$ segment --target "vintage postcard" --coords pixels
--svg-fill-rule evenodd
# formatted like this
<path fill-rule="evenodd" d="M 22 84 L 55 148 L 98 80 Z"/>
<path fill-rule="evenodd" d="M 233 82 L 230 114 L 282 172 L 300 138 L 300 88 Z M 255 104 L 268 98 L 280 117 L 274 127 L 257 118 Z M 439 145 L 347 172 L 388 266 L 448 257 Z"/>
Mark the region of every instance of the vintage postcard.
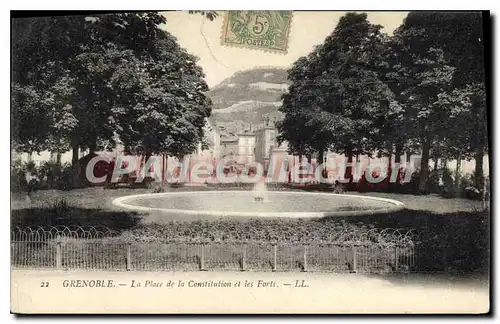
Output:
<path fill-rule="evenodd" d="M 12 12 L 11 149 L 11 312 L 18 314 L 193 314 L 438 314 L 487 314 L 490 310 L 490 168 L 487 92 L 488 12 L 418 12 L 262 11 L 190 11 L 93 13 L 27 17 L 20 12 Z"/>

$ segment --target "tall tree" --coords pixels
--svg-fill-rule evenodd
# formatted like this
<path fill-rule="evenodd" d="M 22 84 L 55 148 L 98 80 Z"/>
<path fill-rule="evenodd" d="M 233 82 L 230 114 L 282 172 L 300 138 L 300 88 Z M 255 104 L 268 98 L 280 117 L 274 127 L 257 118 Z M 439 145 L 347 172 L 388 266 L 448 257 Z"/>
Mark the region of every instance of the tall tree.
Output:
<path fill-rule="evenodd" d="M 311 82 L 312 76 L 310 70 L 308 57 L 301 57 L 294 63 L 292 68 L 288 72 L 288 78 L 292 83 L 287 92 L 282 96 L 283 104 L 279 110 L 284 113 L 284 119 L 277 122 L 277 128 L 279 133 L 278 138 L 279 143 L 287 142 L 290 153 L 301 156 L 312 154 L 313 136 L 319 130 L 311 124 L 312 118 L 312 112 L 310 108 L 313 102 L 314 83 Z"/>
<path fill-rule="evenodd" d="M 196 65 L 196 58 L 180 48 L 175 38 L 159 28 L 167 21 L 159 13 L 119 13 L 120 14 L 39 18 L 15 20 L 13 38 L 14 56 L 13 116 L 14 141 L 17 148 L 30 152 L 48 149 L 63 151 L 69 147 L 73 148 L 73 163 L 77 162 L 79 149 L 108 149 L 115 146 L 116 135 L 123 138 L 127 145 L 144 154 L 166 152 L 176 155 L 186 154 L 194 150 L 201 137 L 204 120 L 210 113 L 210 103 L 204 93 L 207 89 L 201 68 Z"/>
<path fill-rule="evenodd" d="M 12 70 L 13 74 L 12 99 L 12 143 L 14 149 L 30 153 L 44 150 L 63 151 L 68 148 L 68 142 L 63 139 L 76 125 L 75 119 L 71 112 L 71 106 L 66 99 L 74 94 L 75 89 L 72 84 L 72 78 L 68 75 L 69 61 L 73 54 L 77 53 L 79 44 L 85 41 L 84 33 L 79 32 L 84 25 L 84 20 L 77 16 L 68 16 L 64 17 L 49 17 L 12 19 Z"/>
<path fill-rule="evenodd" d="M 211 113 L 211 102 L 205 94 L 208 90 L 208 86 L 203 79 L 204 75 L 200 67 L 196 65 L 197 58 L 189 54 L 180 47 L 173 36 L 165 32 L 161 32 L 154 46 L 154 58 L 142 57 L 136 60 L 132 59 L 126 61 L 118 69 L 112 80 L 112 87 L 118 95 L 117 118 L 120 126 L 117 132 L 124 145 L 134 152 L 148 156 L 155 154 L 166 154 L 181 157 L 194 151 L 197 145 L 203 138 L 203 127 L 206 119 Z M 131 92 L 136 94 L 133 98 L 126 95 Z"/>
<path fill-rule="evenodd" d="M 472 154 L 476 161 L 475 178 L 477 187 L 482 189 L 483 173 L 483 159 L 487 149 L 487 135 L 485 87 L 483 22 L 481 13 L 412 12 L 408 15 L 400 29 L 405 36 L 407 44 L 411 44 L 413 53 L 423 53 L 433 49 L 438 49 L 442 50 L 443 59 L 455 69 L 449 87 L 455 89 L 454 97 L 466 100 L 465 106 L 470 103 L 470 107 L 465 110 L 461 110 L 458 105 L 453 105 L 464 114 L 454 113 L 456 123 L 457 117 L 466 118 L 467 122 L 461 123 L 464 127 L 459 131 L 468 139 L 467 145 L 461 147 L 467 149 L 460 154 L 467 156 Z M 446 142 L 451 145 L 452 143 L 463 144 L 459 141 Z M 453 98 L 443 102 L 457 102 Z"/>
<path fill-rule="evenodd" d="M 421 149 L 420 177 L 419 192 L 423 193 L 427 191 L 427 181 L 429 174 L 429 163 L 432 145 L 435 141 L 440 141 L 447 132 L 446 121 L 450 113 L 449 106 L 443 104 L 443 98 L 451 95 L 452 89 L 451 84 L 455 70 L 445 59 L 442 49 L 436 48 L 421 48 L 421 44 L 415 41 L 414 35 L 421 31 L 413 29 L 399 29 L 396 33 L 397 37 L 401 37 L 403 44 L 401 48 L 401 63 L 398 67 L 399 81 L 403 86 L 400 98 L 405 108 L 405 116 L 406 134 L 420 143 Z"/>
<path fill-rule="evenodd" d="M 306 58 L 301 58 L 290 71 L 293 83 L 288 94 L 291 98 L 285 98 L 282 110 L 285 114 L 285 123 L 294 124 L 301 132 L 285 132 L 282 128 L 282 134 L 287 140 L 303 132 L 315 134 L 304 139 L 311 147 L 316 148 L 318 138 L 325 139 L 320 145 L 347 156 L 348 163 L 352 163 L 355 154 L 371 154 L 376 147 L 377 140 L 380 136 L 380 121 L 384 115 L 392 114 L 391 110 L 399 108 L 390 89 L 380 78 L 380 71 L 386 63 L 384 57 L 386 35 L 381 32 L 381 26 L 369 23 L 366 14 L 349 13 L 342 17 L 332 34 Z M 352 180 L 352 168 L 347 166 L 345 177 Z M 297 118 L 293 112 L 307 111 Z M 300 82 L 301 73 L 306 76 Z M 300 103 L 294 107 L 292 103 Z M 293 77 L 296 73 L 299 77 Z"/>

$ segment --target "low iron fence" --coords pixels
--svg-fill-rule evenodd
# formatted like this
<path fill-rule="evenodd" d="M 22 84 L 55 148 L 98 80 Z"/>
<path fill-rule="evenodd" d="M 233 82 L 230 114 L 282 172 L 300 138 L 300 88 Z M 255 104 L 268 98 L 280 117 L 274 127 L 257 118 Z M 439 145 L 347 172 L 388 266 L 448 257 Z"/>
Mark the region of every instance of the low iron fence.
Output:
<path fill-rule="evenodd" d="M 378 232 L 369 231 L 362 236 L 344 235 L 342 240 L 331 242 L 276 242 L 254 241 L 198 241 L 194 242 L 163 240 L 157 240 L 146 242 L 134 239 L 127 239 L 105 228 L 92 228 L 88 229 L 63 227 L 47 229 L 17 228 L 11 232 L 11 268 L 78 270 L 135 270 L 156 271 L 183 270 L 290 271 L 366 272 L 370 273 L 412 271 L 417 270 L 416 257 L 416 246 L 410 231 L 387 230 Z"/>

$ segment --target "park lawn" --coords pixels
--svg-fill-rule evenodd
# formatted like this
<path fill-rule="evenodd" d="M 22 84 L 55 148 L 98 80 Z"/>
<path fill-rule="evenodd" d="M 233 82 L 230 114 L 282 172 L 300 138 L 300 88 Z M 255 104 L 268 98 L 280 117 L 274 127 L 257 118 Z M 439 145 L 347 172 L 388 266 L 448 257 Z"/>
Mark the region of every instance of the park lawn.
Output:
<path fill-rule="evenodd" d="M 482 209 L 482 202 L 461 198 L 443 198 L 436 194 L 426 195 L 399 194 L 397 193 L 380 193 L 378 192 L 362 193 L 353 192 L 352 194 L 361 195 L 367 195 L 369 196 L 385 198 L 397 200 L 403 202 L 408 210 L 433 212 L 435 214 L 447 214 L 459 212 L 473 212 Z"/>

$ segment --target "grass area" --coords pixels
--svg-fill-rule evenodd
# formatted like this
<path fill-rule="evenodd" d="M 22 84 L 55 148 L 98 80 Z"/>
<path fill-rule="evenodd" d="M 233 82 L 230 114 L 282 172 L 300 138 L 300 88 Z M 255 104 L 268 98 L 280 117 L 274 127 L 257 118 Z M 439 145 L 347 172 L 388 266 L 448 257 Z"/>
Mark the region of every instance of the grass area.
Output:
<path fill-rule="evenodd" d="M 449 270 L 472 271 L 489 268 L 489 212 L 480 211 L 480 203 L 463 199 L 447 199 L 436 196 L 419 196 L 388 193 L 362 193 L 362 194 L 399 200 L 407 206 L 406 210 L 387 215 L 344 217 L 317 219 L 278 219 L 232 218 L 190 219 L 180 218 L 166 219 L 160 214 L 139 214 L 118 209 L 110 203 L 115 197 L 152 192 L 146 189 L 114 189 L 92 188 L 67 191 L 46 190 L 34 193 L 30 201 L 21 195 L 12 195 L 11 225 L 23 227 L 30 226 L 103 226 L 121 233 L 121 237 L 142 244 L 167 244 L 171 240 L 187 242 L 207 241 L 211 244 L 236 240 L 272 242 L 277 241 L 283 243 L 290 247 L 300 245 L 305 242 L 329 242 L 365 234 L 374 229 L 382 230 L 389 228 L 402 228 L 413 229 L 417 236 L 416 261 L 423 270 Z M 213 188 L 185 187 L 169 189 L 173 191 L 202 190 L 213 190 Z M 61 207 L 53 204 L 60 199 L 68 202 Z M 297 251 L 291 254 L 297 259 L 301 258 L 301 253 Z M 332 252 L 323 252 L 317 258 L 323 258 Z M 145 251 L 135 253 L 136 260 Z M 375 234 L 374 242 L 381 238 Z M 158 256 L 159 260 L 166 260 L 164 256 Z M 234 190 L 234 188 L 226 188 L 221 190 Z"/>

